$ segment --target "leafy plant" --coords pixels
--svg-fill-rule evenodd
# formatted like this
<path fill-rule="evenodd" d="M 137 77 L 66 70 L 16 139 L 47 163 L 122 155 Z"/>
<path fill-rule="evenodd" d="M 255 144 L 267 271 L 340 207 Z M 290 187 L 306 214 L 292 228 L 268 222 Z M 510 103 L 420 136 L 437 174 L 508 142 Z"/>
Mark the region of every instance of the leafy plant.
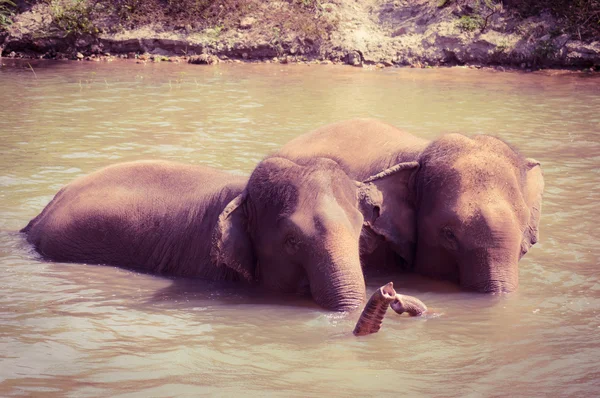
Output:
<path fill-rule="evenodd" d="M 297 4 L 298 4 L 303 7 L 308 8 L 314 9 L 318 9 L 322 8 L 321 1 L 319 0 L 295 0 Z"/>
<path fill-rule="evenodd" d="M 16 5 L 13 1 L 9 0 L 0 0 L 0 31 L 4 30 L 7 27 L 12 23 L 12 17 L 14 16 Z"/>
<path fill-rule="evenodd" d="M 564 32 L 579 39 L 596 39 L 600 38 L 600 0 L 504 0 L 507 7 L 515 11 L 522 17 L 526 17 L 539 14 L 544 11 L 549 11 L 552 15 L 558 19 Z"/>
<path fill-rule="evenodd" d="M 460 5 L 468 5 L 473 7 L 477 9 L 483 5 L 491 9 L 495 7 L 495 3 L 501 2 L 498 0 L 438 0 L 437 8 L 442 8 L 453 3 L 456 3 Z"/>
<path fill-rule="evenodd" d="M 510 48 L 508 41 L 504 40 L 497 45 L 494 51 L 499 54 L 506 53 Z"/>
<path fill-rule="evenodd" d="M 472 32 L 476 30 L 481 28 L 483 24 L 483 19 L 477 15 L 465 15 L 460 18 L 457 23 L 458 27 L 462 30 L 468 32 Z"/>
<path fill-rule="evenodd" d="M 281 31 L 278 27 L 274 27 L 272 30 L 272 37 L 270 41 L 271 46 L 276 50 L 278 56 L 279 56 L 283 55 L 284 51 L 282 44 Z"/>
<path fill-rule="evenodd" d="M 187 14 L 192 15 L 197 15 L 201 14 L 209 8 L 215 1 L 207 0 L 167 0 L 166 13 L 172 15 L 183 15 Z"/>
<path fill-rule="evenodd" d="M 94 35 L 99 33 L 99 29 L 93 22 L 93 5 L 91 5 L 85 0 L 53 0 L 50 4 L 53 25 L 65 33 L 65 36 L 78 36 L 84 34 L 90 34 Z"/>
<path fill-rule="evenodd" d="M 534 62 L 536 65 L 542 64 L 547 60 L 551 59 L 556 56 L 557 49 L 552 40 L 546 40 L 548 41 L 541 40 L 536 46 L 533 52 Z"/>

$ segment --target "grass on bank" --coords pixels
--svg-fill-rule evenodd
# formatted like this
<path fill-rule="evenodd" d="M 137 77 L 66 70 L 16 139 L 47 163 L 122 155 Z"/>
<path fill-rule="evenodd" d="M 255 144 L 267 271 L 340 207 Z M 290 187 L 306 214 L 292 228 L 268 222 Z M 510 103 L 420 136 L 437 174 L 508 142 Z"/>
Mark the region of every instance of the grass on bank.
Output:
<path fill-rule="evenodd" d="M 327 39 L 337 23 L 323 6 L 321 0 L 290 0 L 279 2 L 267 2 L 260 0 L 40 0 L 47 3 L 50 7 L 54 27 L 68 35 L 75 36 L 87 34 L 95 35 L 101 32 L 117 32 L 145 25 L 159 25 L 165 30 L 184 30 L 188 32 L 198 32 L 210 29 L 209 34 L 216 38 L 227 30 L 242 28 L 247 29 L 254 28 L 263 29 L 271 34 L 273 46 L 281 45 L 290 34 L 311 45 Z"/>
<path fill-rule="evenodd" d="M 323 6 L 326 0 L 286 0 L 279 2 L 285 6 L 268 8 L 268 14 L 264 12 L 266 3 L 276 3 L 257 0 L 37 0 L 50 5 L 55 26 L 68 34 L 94 34 L 103 29 L 130 29 L 137 26 L 154 23 L 161 23 L 175 27 L 186 27 L 190 30 L 214 29 L 216 34 L 239 26 L 241 20 L 248 16 L 264 17 L 258 22 L 262 25 L 273 23 L 271 29 L 280 36 L 292 31 L 299 32 L 310 40 L 318 40 L 326 37 L 336 27 L 336 21 L 327 18 L 327 10 Z M 523 18 L 549 11 L 559 22 L 559 29 L 577 39 L 600 39 L 600 0 L 432 0 L 437 2 L 438 7 L 458 6 L 467 11 L 458 22 L 458 26 L 465 31 L 485 30 L 487 23 L 486 18 L 501 8 L 511 11 Z M 16 9 L 15 0 L 0 0 L 0 27 L 8 25 Z M 102 27 L 98 25 L 97 20 L 109 20 L 110 24 Z M 34 4 L 37 1 L 33 0 L 24 2 Z"/>
<path fill-rule="evenodd" d="M 580 40 L 600 40 L 600 0 L 505 0 L 508 6 L 510 7 L 522 17 L 526 17 L 539 14 L 544 11 L 548 11 L 560 21 L 562 31 Z"/>
<path fill-rule="evenodd" d="M 54 0 L 49 2 L 52 16 L 53 24 L 67 36 L 71 35 L 78 36 L 76 35 L 89 34 L 94 35 L 100 33 L 98 26 L 93 22 L 94 16 L 94 9 L 97 3 L 92 3 L 85 0 L 74 0 L 68 1 L 58 0 Z"/>
<path fill-rule="evenodd" d="M 0 0 L 0 32 L 8 27 L 12 22 L 12 18 L 16 12 L 16 5 L 13 1 L 9 0 Z"/>
<path fill-rule="evenodd" d="M 581 40 L 600 40 L 600 0 L 438 0 L 438 7 L 444 7 L 456 5 L 472 12 L 461 16 L 457 24 L 464 31 L 484 30 L 486 26 L 485 18 L 490 16 L 501 8 L 511 11 L 521 18 L 539 15 L 544 12 L 548 12 L 556 18 L 559 24 L 557 34 L 567 34 L 574 38 Z"/>

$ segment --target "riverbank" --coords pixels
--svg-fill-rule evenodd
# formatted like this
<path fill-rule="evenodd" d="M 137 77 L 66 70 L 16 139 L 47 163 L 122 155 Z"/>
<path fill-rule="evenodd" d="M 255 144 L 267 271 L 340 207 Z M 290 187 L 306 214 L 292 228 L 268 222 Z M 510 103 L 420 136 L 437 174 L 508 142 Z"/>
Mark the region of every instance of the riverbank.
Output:
<path fill-rule="evenodd" d="M 312 0 L 287 2 L 246 0 L 234 7 L 225 2 L 215 9 L 207 8 L 198 23 L 193 21 L 193 12 L 186 18 L 170 18 L 162 13 L 153 20 L 151 11 L 128 15 L 126 20 L 113 8 L 100 7 L 104 2 L 87 3 L 79 0 L 77 9 L 70 8 L 74 3 L 55 1 L 35 4 L 14 16 L 0 37 L 0 56 L 16 57 L 101 60 L 116 56 L 134 58 L 142 62 L 172 60 L 204 64 L 251 61 L 274 62 L 344 63 L 356 66 L 372 65 L 377 67 L 406 66 L 422 67 L 452 65 L 494 66 L 528 69 L 567 67 L 600 69 L 600 39 L 593 36 L 580 40 L 560 27 L 560 21 L 548 12 L 524 18 L 517 16 L 513 9 L 488 1 L 441 2 L 437 0 L 416 0 L 394 1 L 368 0 L 347 1 L 333 0 L 327 3 Z"/>

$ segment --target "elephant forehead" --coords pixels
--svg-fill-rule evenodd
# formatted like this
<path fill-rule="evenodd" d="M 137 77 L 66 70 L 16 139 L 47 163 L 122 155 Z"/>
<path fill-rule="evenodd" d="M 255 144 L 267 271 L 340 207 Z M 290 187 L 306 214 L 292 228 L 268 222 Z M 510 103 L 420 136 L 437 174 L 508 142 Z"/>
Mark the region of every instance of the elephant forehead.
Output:
<path fill-rule="evenodd" d="M 327 233 L 345 227 L 348 222 L 347 216 L 343 208 L 340 203 L 334 195 L 330 193 L 322 193 L 309 200 L 300 200 L 298 205 L 290 217 L 291 221 L 301 229 L 306 235 L 313 235 L 319 233 Z"/>
<path fill-rule="evenodd" d="M 499 154 L 489 151 L 485 151 L 456 159 L 451 168 L 455 175 L 458 176 L 460 189 L 473 191 L 475 193 L 479 193 L 489 191 L 514 191 L 519 185 L 519 181 L 516 174 L 518 170 L 510 160 Z"/>
<path fill-rule="evenodd" d="M 480 197 L 458 200 L 456 208 L 456 214 L 466 237 L 475 241 L 484 242 L 487 246 L 492 240 L 497 244 L 510 240 L 521 235 L 523 222 L 525 218 L 526 207 L 517 206 L 501 198 Z"/>
<path fill-rule="evenodd" d="M 324 206 L 331 205 L 331 200 L 340 202 L 351 201 L 354 206 L 356 199 L 357 187 L 351 179 L 344 173 L 315 173 L 298 184 L 298 199 L 300 203 L 310 203 L 313 207 L 319 203 Z"/>
<path fill-rule="evenodd" d="M 487 223 L 492 220 L 498 218 L 512 218 L 512 211 L 511 206 L 498 195 L 484 196 L 478 196 L 462 197 L 456 202 L 455 211 L 461 221 L 465 225 L 469 225 L 482 222 Z"/>

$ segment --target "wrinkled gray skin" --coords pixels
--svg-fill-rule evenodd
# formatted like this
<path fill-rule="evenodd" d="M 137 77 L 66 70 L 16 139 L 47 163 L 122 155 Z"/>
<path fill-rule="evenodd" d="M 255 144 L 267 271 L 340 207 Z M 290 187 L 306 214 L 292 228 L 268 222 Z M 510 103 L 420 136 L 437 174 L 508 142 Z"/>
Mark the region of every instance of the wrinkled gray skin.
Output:
<path fill-rule="evenodd" d="M 361 240 L 362 256 L 370 263 L 369 255 L 382 244 L 401 256 L 408 266 L 423 275 L 452 281 L 467 289 L 483 292 L 510 292 L 518 288 L 518 261 L 538 239 L 538 230 L 544 181 L 539 163 L 533 159 L 526 159 L 503 141 L 486 135 L 469 138 L 460 134 L 447 134 L 433 141 L 421 139 L 380 121 L 369 119 L 356 119 L 328 125 L 294 139 L 283 147 L 277 154 L 293 159 L 299 159 L 306 156 L 319 156 L 334 159 L 352 178 L 361 179 L 397 164 L 401 171 L 380 178 L 374 182 L 382 196 L 370 205 L 377 210 L 372 214 L 365 213 L 365 226 Z"/>
<path fill-rule="evenodd" d="M 283 292 L 306 293 L 309 288 L 315 301 L 326 309 L 343 311 L 357 308 L 365 299 L 365 286 L 359 258 L 358 244 L 363 218 L 358 208 L 366 208 L 371 197 L 363 191 L 364 185 L 349 178 L 336 163 L 328 159 L 315 159 L 298 163 L 272 156 L 262 161 L 248 179 L 210 168 L 163 161 L 145 161 L 116 164 L 75 180 L 62 189 L 40 214 L 22 230 L 27 238 L 44 257 L 54 261 L 117 265 L 160 274 L 199 277 L 216 280 L 244 280 L 261 284 L 270 289 Z"/>

